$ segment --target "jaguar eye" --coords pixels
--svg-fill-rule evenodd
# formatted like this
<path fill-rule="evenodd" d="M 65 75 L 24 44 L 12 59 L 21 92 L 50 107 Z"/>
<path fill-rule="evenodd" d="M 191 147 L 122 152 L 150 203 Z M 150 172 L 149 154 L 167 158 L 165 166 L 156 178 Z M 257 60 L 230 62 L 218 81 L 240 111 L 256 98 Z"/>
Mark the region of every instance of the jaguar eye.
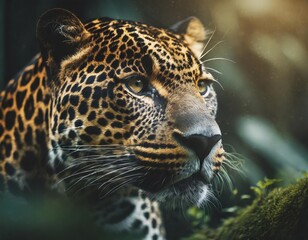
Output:
<path fill-rule="evenodd" d="M 136 94 L 140 94 L 145 90 L 146 86 L 145 80 L 140 76 L 132 76 L 127 79 L 126 86 L 130 91 Z"/>
<path fill-rule="evenodd" d="M 199 92 L 201 95 L 206 95 L 209 91 L 209 84 L 207 80 L 199 80 L 197 84 Z"/>

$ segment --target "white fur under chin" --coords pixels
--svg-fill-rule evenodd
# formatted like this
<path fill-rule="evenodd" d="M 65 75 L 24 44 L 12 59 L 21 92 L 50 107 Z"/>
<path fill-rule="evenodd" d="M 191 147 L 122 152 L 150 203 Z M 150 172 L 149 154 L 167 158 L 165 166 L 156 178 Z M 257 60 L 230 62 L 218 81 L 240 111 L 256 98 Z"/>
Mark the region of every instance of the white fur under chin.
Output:
<path fill-rule="evenodd" d="M 210 194 L 209 195 L 209 190 L 207 185 L 205 185 L 200 189 L 199 196 L 199 197 L 196 204 L 198 206 L 196 207 L 201 207 L 206 203 L 208 199 Z"/>
<path fill-rule="evenodd" d="M 210 196 L 211 198 L 212 194 L 208 185 L 200 184 L 200 182 L 197 184 L 193 184 L 189 186 L 187 186 L 187 190 L 178 191 L 178 190 L 172 187 L 161 192 L 154 194 L 149 197 L 153 200 L 159 202 L 161 206 L 169 208 L 183 207 L 187 207 L 195 205 L 195 206 L 200 207 L 204 207 L 210 200 Z"/>

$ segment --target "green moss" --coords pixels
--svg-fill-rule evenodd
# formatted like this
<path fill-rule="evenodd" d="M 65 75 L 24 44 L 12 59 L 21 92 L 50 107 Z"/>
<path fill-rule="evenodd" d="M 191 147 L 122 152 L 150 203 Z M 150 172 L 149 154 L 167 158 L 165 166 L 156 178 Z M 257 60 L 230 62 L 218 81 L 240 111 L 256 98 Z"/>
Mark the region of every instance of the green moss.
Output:
<path fill-rule="evenodd" d="M 305 177 L 297 182 L 297 183 L 284 188 L 276 188 L 267 194 L 262 194 L 257 197 L 252 204 L 238 212 L 237 216 L 225 220 L 222 225 L 217 229 L 206 229 L 193 235 L 189 240 L 206 239 L 217 239 L 222 240 L 226 239 L 230 240 L 235 239 L 282 239 L 286 240 L 303 239 L 308 236 L 308 176 Z"/>

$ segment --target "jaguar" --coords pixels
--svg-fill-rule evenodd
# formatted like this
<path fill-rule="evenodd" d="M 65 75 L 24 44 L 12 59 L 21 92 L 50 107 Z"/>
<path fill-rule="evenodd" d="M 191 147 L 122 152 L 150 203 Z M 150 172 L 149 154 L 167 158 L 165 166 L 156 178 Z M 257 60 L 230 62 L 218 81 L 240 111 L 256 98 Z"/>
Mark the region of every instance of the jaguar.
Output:
<path fill-rule="evenodd" d="M 177 205 L 184 206 L 196 205 L 203 206 L 212 195 L 211 182 L 220 169 L 225 158 L 220 128 L 216 122 L 217 100 L 213 85 L 216 81 L 203 64 L 201 60 L 208 34 L 200 20 L 194 17 L 183 20 L 169 29 L 158 28 L 137 22 L 100 18 L 84 23 L 72 13 L 63 9 L 52 9 L 41 15 L 37 25 L 37 38 L 41 52 L 14 78 L 0 94 L 0 191 L 26 197 L 51 191 L 86 202 L 98 223 L 105 229 L 118 232 L 125 231 L 141 232 L 144 239 L 165 239 L 165 231 L 159 206 Z"/>

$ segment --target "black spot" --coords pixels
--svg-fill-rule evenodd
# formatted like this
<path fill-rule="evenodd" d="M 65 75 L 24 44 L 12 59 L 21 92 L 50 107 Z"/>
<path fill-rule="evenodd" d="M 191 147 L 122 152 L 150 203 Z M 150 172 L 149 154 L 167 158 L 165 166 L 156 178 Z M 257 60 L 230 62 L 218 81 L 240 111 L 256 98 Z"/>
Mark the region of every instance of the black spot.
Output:
<path fill-rule="evenodd" d="M 95 68 L 95 73 L 99 73 L 104 69 L 104 65 L 100 65 Z M 97 81 L 99 81 L 99 78 L 97 78 Z"/>
<path fill-rule="evenodd" d="M 71 82 L 74 82 L 77 78 L 77 72 L 75 72 L 72 77 L 71 80 Z"/>
<path fill-rule="evenodd" d="M 118 36 L 116 37 L 120 37 L 124 32 L 123 29 L 118 28 L 116 31 Z"/>
<path fill-rule="evenodd" d="M 125 52 L 121 52 L 119 56 L 121 60 L 122 59 L 125 59 L 126 57 L 126 56 Z M 123 68 L 126 66 L 126 62 L 122 62 L 121 65 L 122 69 Z M 125 44 L 124 46 L 123 44 L 124 48 L 122 49 L 125 49 Z"/>
<path fill-rule="evenodd" d="M 144 210 L 147 208 L 147 207 L 146 203 L 144 203 L 141 205 L 141 209 Z"/>
<path fill-rule="evenodd" d="M 24 126 L 23 121 L 20 115 L 19 114 L 18 119 L 19 131 L 22 132 L 24 131 Z"/>
<path fill-rule="evenodd" d="M 67 111 L 63 111 L 60 115 L 60 119 L 66 119 L 67 115 Z"/>
<path fill-rule="evenodd" d="M 121 139 L 122 138 L 122 134 L 118 132 L 114 134 L 114 138 L 117 139 Z"/>
<path fill-rule="evenodd" d="M 83 92 L 81 92 L 84 98 L 89 98 L 90 97 L 92 92 L 92 88 L 90 87 L 86 87 L 81 91 Z"/>
<path fill-rule="evenodd" d="M 93 84 L 95 80 L 95 76 L 91 76 L 87 78 L 86 83 L 87 84 Z"/>
<path fill-rule="evenodd" d="M 118 106 L 123 107 L 127 106 L 126 105 L 126 101 L 122 99 L 118 99 L 116 102 Z"/>
<path fill-rule="evenodd" d="M 133 70 L 129 67 L 125 67 L 123 71 L 126 73 L 128 73 L 132 71 Z"/>
<path fill-rule="evenodd" d="M 157 227 L 157 222 L 155 218 L 153 218 L 152 221 L 152 227 L 155 228 Z"/>
<path fill-rule="evenodd" d="M 115 69 L 118 68 L 119 64 L 119 61 L 118 60 L 114 60 L 111 65 L 111 67 Z"/>
<path fill-rule="evenodd" d="M 130 49 L 129 48 L 126 52 L 127 58 L 133 58 L 133 51 Z"/>
<path fill-rule="evenodd" d="M 14 167 L 10 163 L 6 162 L 4 166 L 5 170 L 5 171 L 9 176 L 13 176 L 16 171 Z"/>
<path fill-rule="evenodd" d="M 91 142 L 92 140 L 93 139 L 89 136 L 85 134 L 81 134 L 80 136 L 80 140 L 81 139 L 87 142 Z"/>
<path fill-rule="evenodd" d="M 85 75 L 83 75 L 80 80 L 80 83 L 84 83 L 86 79 L 87 76 Z M 80 91 L 81 87 L 81 85 L 79 89 L 78 91 Z"/>
<path fill-rule="evenodd" d="M 143 214 L 146 219 L 149 219 L 150 215 L 149 212 L 146 212 Z"/>
<path fill-rule="evenodd" d="M 95 66 L 91 65 L 87 68 L 87 73 L 91 73 L 94 69 L 94 67 Z"/>
<path fill-rule="evenodd" d="M 152 237 L 152 240 L 157 240 L 158 239 L 158 235 L 156 234 L 155 233 Z"/>
<path fill-rule="evenodd" d="M 75 121 L 75 127 L 81 127 L 83 125 L 83 121 L 79 119 Z"/>
<path fill-rule="evenodd" d="M 122 39 L 123 42 L 126 42 L 128 40 L 128 36 L 126 35 L 124 35 Z"/>
<path fill-rule="evenodd" d="M 33 82 L 32 82 L 31 86 L 31 90 L 32 92 L 37 89 L 38 85 L 39 87 L 40 80 L 37 76 Z"/>
<path fill-rule="evenodd" d="M 43 101 L 43 97 L 42 90 L 40 89 L 38 89 L 36 97 L 37 102 Z"/>
<path fill-rule="evenodd" d="M 34 106 L 34 101 L 32 95 L 30 95 L 27 100 L 24 107 L 25 116 L 27 120 L 30 120 L 32 117 L 35 109 Z"/>
<path fill-rule="evenodd" d="M 90 121 L 94 120 L 96 117 L 96 112 L 95 111 L 91 111 L 90 114 L 89 114 L 87 119 Z"/>
<path fill-rule="evenodd" d="M 75 131 L 71 130 L 70 129 L 68 136 L 70 137 L 68 138 L 74 139 L 78 136 L 77 135 Z"/>
<path fill-rule="evenodd" d="M 99 104 L 98 100 L 93 100 L 91 103 L 91 107 L 94 108 L 99 108 Z"/>
<path fill-rule="evenodd" d="M 95 60 L 99 62 L 103 61 L 105 57 L 105 53 L 106 49 L 104 49 L 104 48 L 100 50 L 97 54 L 95 58 Z"/>
<path fill-rule="evenodd" d="M 112 44 L 109 45 L 109 51 L 112 52 L 116 52 L 118 48 L 118 45 L 119 41 L 113 41 Z"/>
<path fill-rule="evenodd" d="M 108 77 L 110 78 L 114 78 L 115 76 L 115 71 L 113 69 L 108 72 Z M 111 82 L 109 82 L 108 87 L 110 83 L 111 84 L 115 85 Z"/>
<path fill-rule="evenodd" d="M 98 74 L 97 81 L 100 82 L 101 82 L 105 80 L 107 76 L 105 72 L 101 73 L 99 76 Z"/>
<path fill-rule="evenodd" d="M 142 57 L 141 61 L 142 65 L 146 72 L 148 76 L 151 76 L 152 75 L 153 67 L 153 61 L 151 57 L 149 56 L 151 55 L 144 55 L 146 56 Z"/>
<path fill-rule="evenodd" d="M 108 64 L 112 62 L 115 57 L 115 55 L 113 54 L 109 54 L 106 60 L 106 61 Z"/>
<path fill-rule="evenodd" d="M 104 127 L 107 126 L 108 122 L 105 118 L 99 118 L 98 121 L 99 124 Z"/>
<path fill-rule="evenodd" d="M 70 98 L 70 102 L 73 106 L 77 106 L 79 103 L 79 96 L 75 95 L 71 95 Z"/>
<path fill-rule="evenodd" d="M 111 123 L 111 127 L 116 128 L 122 128 L 123 126 L 121 122 L 116 121 Z"/>
<path fill-rule="evenodd" d="M 6 114 L 5 119 L 5 125 L 7 130 L 11 130 L 15 124 L 16 118 L 16 114 L 14 110 L 10 110 L 12 111 L 8 111 Z"/>
<path fill-rule="evenodd" d="M 78 112 L 82 115 L 86 114 L 88 110 L 88 106 L 86 101 L 82 101 L 79 106 L 78 108 Z"/>
<path fill-rule="evenodd" d="M 6 157 L 10 157 L 12 149 L 12 143 L 9 142 L 5 144 L 5 153 Z"/>
<path fill-rule="evenodd" d="M 68 112 L 69 116 L 69 120 L 72 121 L 75 117 L 75 110 L 71 107 L 69 107 Z"/>
<path fill-rule="evenodd" d="M 66 127 L 64 123 L 60 123 L 58 126 L 58 133 L 61 133 L 59 134 L 63 133 L 66 128 Z"/>
<path fill-rule="evenodd" d="M 96 135 L 100 135 L 101 133 L 101 129 L 95 126 L 89 126 L 85 128 L 85 130 L 87 134 Z"/>
<path fill-rule="evenodd" d="M 23 90 L 25 91 L 18 91 L 16 94 L 16 104 L 18 109 L 19 109 L 21 108 L 22 104 L 24 101 L 27 91 L 28 90 Z"/>
<path fill-rule="evenodd" d="M 106 98 L 107 96 L 107 92 L 108 94 L 107 89 L 103 89 L 102 91 L 101 89 L 101 96 L 102 98 Z"/>
<path fill-rule="evenodd" d="M 69 95 L 67 94 L 62 98 L 61 105 L 64 106 L 68 103 L 69 99 Z"/>
<path fill-rule="evenodd" d="M 137 219 L 133 222 L 132 227 L 132 228 L 137 230 L 138 229 L 139 229 L 142 224 L 141 220 Z"/>
<path fill-rule="evenodd" d="M 114 114 L 111 112 L 106 112 L 105 114 L 106 118 L 110 119 L 111 120 L 115 119 L 114 118 Z"/>
<path fill-rule="evenodd" d="M 79 78 L 82 78 L 82 80 L 85 76 L 85 72 L 84 71 L 80 71 L 82 72 L 79 72 Z M 83 79 L 83 81 L 84 81 L 84 80 Z M 67 89 L 67 91 L 68 91 L 68 90 Z"/>
<path fill-rule="evenodd" d="M 123 115 L 116 115 L 116 118 L 117 120 L 122 122 L 123 117 L 121 116 Z"/>
<path fill-rule="evenodd" d="M 107 109 L 108 107 L 108 103 L 105 101 L 103 101 L 101 105 L 101 106 L 103 109 Z"/>
<path fill-rule="evenodd" d="M 155 135 L 153 134 L 152 134 L 148 136 L 148 140 L 154 140 L 155 139 Z"/>
<path fill-rule="evenodd" d="M 73 93 L 76 92 L 78 92 L 80 89 L 81 88 L 77 82 L 76 84 L 74 84 L 71 90 Z"/>
<path fill-rule="evenodd" d="M 125 132 L 123 136 L 125 138 L 123 139 L 128 139 L 131 135 L 129 132 Z"/>
<path fill-rule="evenodd" d="M 35 118 L 35 124 L 38 125 L 42 124 L 44 120 L 44 115 L 42 109 L 39 109 L 38 112 L 37 116 Z"/>
<path fill-rule="evenodd" d="M 92 99 L 99 100 L 102 96 L 102 89 L 101 88 L 96 86 L 94 89 L 94 93 L 92 95 Z"/>
<path fill-rule="evenodd" d="M 127 46 L 132 46 L 134 43 L 131 38 L 127 43 Z"/>
<path fill-rule="evenodd" d="M 21 168 L 26 171 L 31 171 L 33 170 L 35 166 L 38 161 L 37 157 L 34 153 L 30 151 L 26 151 L 24 155 L 23 155 L 21 160 L 20 163 Z"/>
<path fill-rule="evenodd" d="M 108 129 L 105 133 L 105 134 L 106 137 L 110 137 L 111 135 L 111 131 L 109 130 Z"/>

